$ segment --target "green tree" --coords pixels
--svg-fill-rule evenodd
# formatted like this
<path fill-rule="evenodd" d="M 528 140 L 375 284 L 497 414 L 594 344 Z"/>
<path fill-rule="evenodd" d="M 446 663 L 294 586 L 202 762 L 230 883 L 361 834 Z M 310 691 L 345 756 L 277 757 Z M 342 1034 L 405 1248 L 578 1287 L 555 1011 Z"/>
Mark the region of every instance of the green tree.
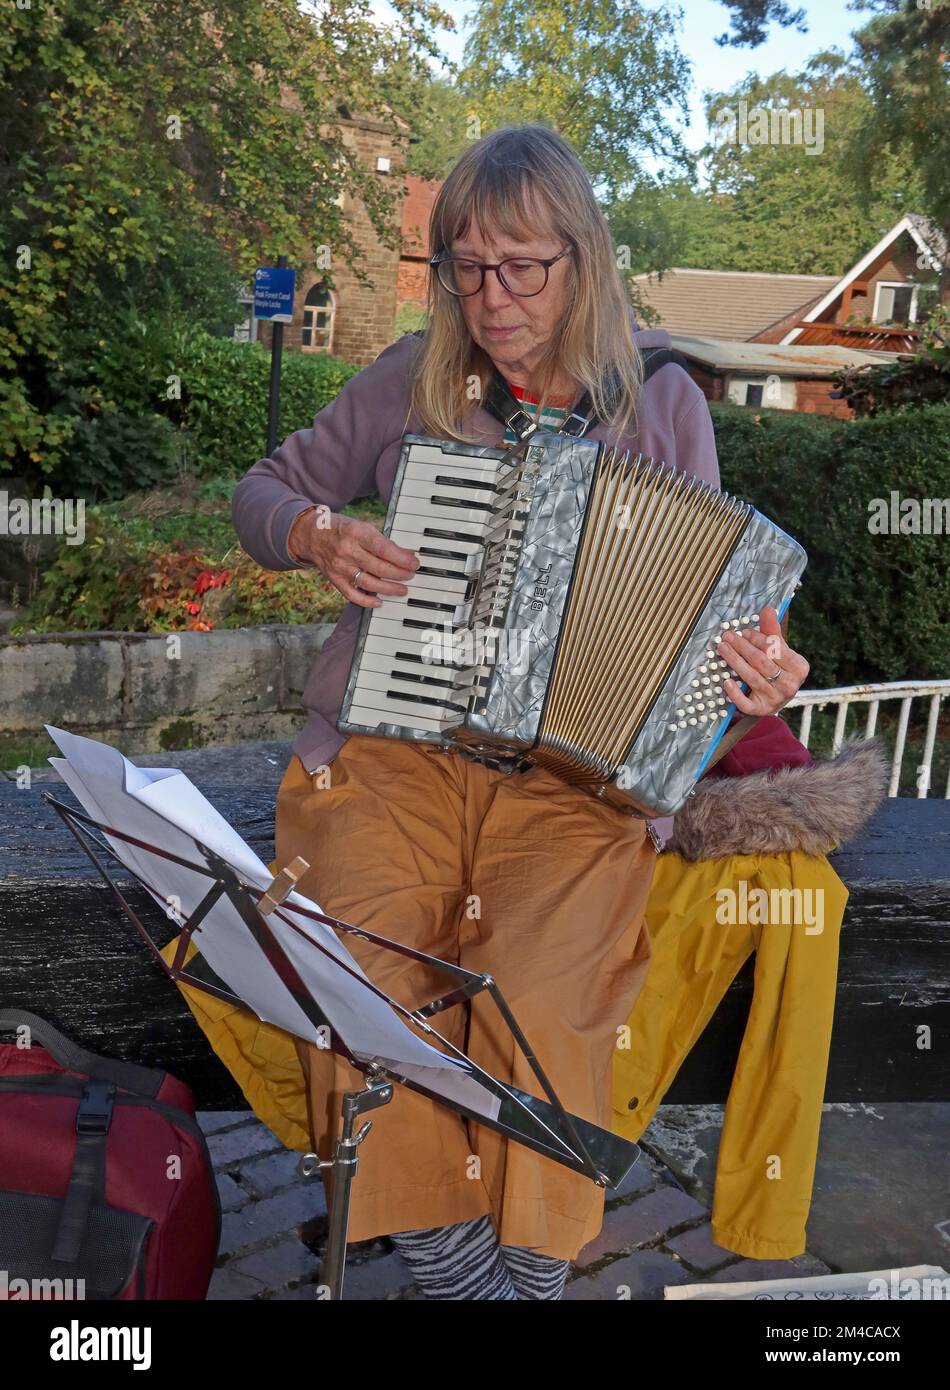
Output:
<path fill-rule="evenodd" d="M 378 25 L 368 0 L 322 0 L 318 22 L 288 0 L 122 0 L 61 0 L 19 8 L 8 4 L 0 36 L 0 228 L 0 428 L 7 467 L 35 475 L 54 472 L 77 425 L 110 405 L 87 362 L 88 347 L 107 345 L 116 302 L 147 317 L 163 304 L 211 327 L 226 314 L 235 276 L 246 277 L 258 261 L 284 251 L 302 268 L 329 249 L 332 262 L 360 260 L 340 204 L 343 193 L 363 200 L 382 240 L 397 236 L 391 217 L 396 192 L 362 166 L 338 119 L 351 111 L 392 119 L 380 76 L 390 59 L 432 48 L 431 29 L 447 18 L 428 0 L 393 0 L 397 18 L 388 29 Z"/>
<path fill-rule="evenodd" d="M 784 28 L 794 27 L 800 33 L 807 33 L 804 9 L 793 10 L 782 0 L 720 0 L 730 12 L 730 31 L 718 37 L 715 41 L 721 46 L 739 47 L 743 46 L 756 47 L 766 41 L 769 24 L 773 22 Z"/>
<path fill-rule="evenodd" d="M 914 210 L 926 213 L 943 231 L 945 240 L 940 297 L 942 303 L 950 305 L 950 160 L 947 155 L 950 138 L 950 0 L 924 0 L 919 4 L 905 0 L 855 0 L 854 9 L 876 11 L 875 17 L 855 35 L 856 61 L 870 104 L 853 143 L 853 171 L 859 189 L 875 178 L 881 157 L 899 156 L 913 163 L 923 195 Z"/>
<path fill-rule="evenodd" d="M 664 8 L 654 9 L 633 0 L 478 0 L 459 82 L 484 133 L 501 125 L 537 120 L 547 122 L 574 144 L 594 183 L 609 200 L 630 194 L 636 187 L 653 182 L 652 169 L 657 163 L 672 175 L 692 168 L 688 151 L 670 116 L 677 108 L 686 113 L 689 67 L 676 42 L 677 17 Z"/>
<path fill-rule="evenodd" d="M 839 274 L 921 198 L 921 183 L 912 161 L 904 151 L 880 151 L 872 182 L 859 194 L 853 175 L 853 143 L 869 113 L 870 101 L 859 76 L 839 53 L 822 53 L 811 59 L 802 73 L 752 76 L 728 91 L 709 95 L 705 114 L 714 138 L 701 153 L 708 181 L 705 193 L 684 206 L 680 264 L 702 268 L 810 274 Z M 782 112 L 806 112 L 810 124 L 801 126 L 809 141 L 780 138 L 755 144 L 752 135 L 758 110 L 765 114 L 755 133 L 784 135 L 778 119 Z M 747 128 L 745 140 L 732 124 L 744 110 Z"/>
<path fill-rule="evenodd" d="M 705 269 L 731 268 L 736 252 L 732 197 L 699 189 L 687 178 L 639 186 L 634 193 L 611 204 L 607 210 L 615 243 L 625 259 L 620 262 L 632 275 L 661 271 L 673 266 L 687 266 Z"/>
<path fill-rule="evenodd" d="M 445 75 L 434 76 L 428 64 L 423 61 L 407 59 L 388 66 L 381 78 L 391 106 L 411 129 L 407 154 L 407 172 L 424 178 L 443 179 L 468 142 L 469 114 L 472 103 L 459 88 L 454 70 L 448 66 Z"/>

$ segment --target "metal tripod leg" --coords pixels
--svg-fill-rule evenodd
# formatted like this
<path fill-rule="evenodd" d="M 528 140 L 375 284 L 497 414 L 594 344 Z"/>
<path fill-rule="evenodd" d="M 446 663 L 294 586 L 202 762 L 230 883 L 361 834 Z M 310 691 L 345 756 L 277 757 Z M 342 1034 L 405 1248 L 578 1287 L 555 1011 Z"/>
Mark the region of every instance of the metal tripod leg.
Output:
<path fill-rule="evenodd" d="M 332 1160 L 320 1160 L 316 1153 L 308 1153 L 302 1157 L 298 1166 L 302 1176 L 310 1177 L 324 1170 L 332 1170 L 333 1190 L 329 1211 L 328 1233 L 321 1278 L 322 1284 L 328 1288 L 331 1301 L 342 1298 L 351 1187 L 358 1165 L 358 1149 L 372 1127 L 372 1122 L 368 1121 L 354 1134 L 355 1124 L 361 1114 L 389 1103 L 393 1095 L 393 1083 L 385 1078 L 378 1068 L 370 1067 L 366 1073 L 366 1085 L 361 1091 L 346 1093 L 343 1098 L 341 1131 Z"/>

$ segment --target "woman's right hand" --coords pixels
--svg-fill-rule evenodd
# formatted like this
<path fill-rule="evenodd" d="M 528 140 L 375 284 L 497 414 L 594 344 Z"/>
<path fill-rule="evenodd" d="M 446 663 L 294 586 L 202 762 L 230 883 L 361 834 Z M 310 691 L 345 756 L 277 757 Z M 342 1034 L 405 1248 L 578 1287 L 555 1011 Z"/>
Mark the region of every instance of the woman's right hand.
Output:
<path fill-rule="evenodd" d="M 405 596 L 408 592 L 405 582 L 415 574 L 420 562 L 414 552 L 398 546 L 369 523 L 332 513 L 322 507 L 314 511 L 303 513 L 293 523 L 288 538 L 288 551 L 295 560 L 314 567 L 350 601 L 364 607 L 380 607 L 381 596 Z M 353 582 L 358 572 L 358 585 Z"/>

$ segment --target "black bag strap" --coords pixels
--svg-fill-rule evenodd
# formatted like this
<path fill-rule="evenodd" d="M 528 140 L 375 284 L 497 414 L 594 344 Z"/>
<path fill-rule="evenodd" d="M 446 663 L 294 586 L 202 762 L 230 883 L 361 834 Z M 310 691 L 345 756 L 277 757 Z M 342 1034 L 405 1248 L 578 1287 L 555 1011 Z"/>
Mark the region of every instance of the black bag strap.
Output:
<path fill-rule="evenodd" d="M 75 1264 L 80 1256 L 93 1203 L 105 1203 L 106 1157 L 116 1086 L 107 1082 L 91 1080 L 84 1086 L 76 1117 L 76 1146 L 69 1184 L 64 1198 L 51 1254 L 52 1261 Z"/>
<path fill-rule="evenodd" d="M 25 1025 L 30 1029 L 31 1037 L 40 1043 L 60 1065 L 67 1069 L 86 1074 L 93 1080 L 108 1082 L 120 1088 L 148 1097 L 155 1097 L 163 1084 L 166 1072 L 115 1059 L 102 1057 L 82 1048 L 67 1038 L 47 1021 L 30 1012 L 13 1008 L 0 1009 L 0 1032 L 15 1030 Z"/>
<path fill-rule="evenodd" d="M 105 1203 L 106 1154 L 116 1088 L 154 1099 L 167 1075 L 162 1071 L 97 1055 L 78 1046 L 47 1021 L 26 1010 L 0 1008 L 0 1032 L 29 1027 L 32 1042 L 39 1042 L 62 1067 L 85 1075 L 89 1078 L 84 1085 L 76 1116 L 76 1148 L 68 1187 L 65 1194 L 51 1254 L 53 1261 L 74 1264 L 79 1260 L 93 1205 Z"/>
<path fill-rule="evenodd" d="M 537 423 L 525 410 L 500 372 L 495 369 L 482 404 L 489 413 L 513 432 L 520 441 L 538 429 Z M 556 432 L 580 437 L 597 422 L 590 391 L 585 391 L 575 404 L 570 414 Z M 658 346 L 640 349 L 644 365 L 643 384 L 665 365 L 673 362 L 686 370 L 688 364 L 682 354 L 672 348 Z M 619 394 L 619 382 L 613 372 L 607 380 L 607 415 L 611 414 Z"/>
<path fill-rule="evenodd" d="M 664 366 L 670 363 L 680 366 L 683 370 L 688 372 L 688 362 L 682 353 L 670 347 L 655 346 L 640 350 L 644 363 L 644 370 L 643 381 L 645 382 Z"/>

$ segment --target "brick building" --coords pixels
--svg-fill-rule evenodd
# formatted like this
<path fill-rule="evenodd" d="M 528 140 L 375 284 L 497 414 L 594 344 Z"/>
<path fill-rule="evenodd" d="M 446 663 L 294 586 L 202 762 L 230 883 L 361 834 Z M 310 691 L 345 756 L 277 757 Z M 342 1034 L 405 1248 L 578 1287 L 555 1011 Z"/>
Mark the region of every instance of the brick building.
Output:
<path fill-rule="evenodd" d="M 428 229 L 432 208 L 442 184 L 439 180 L 424 179 L 414 175 L 407 175 L 405 183 L 406 187 L 402 223 L 403 248 L 399 263 L 397 293 L 397 308 L 412 306 L 421 311 L 425 309 L 427 298 L 428 260 L 435 253 L 429 244 Z"/>
<path fill-rule="evenodd" d="M 846 403 L 832 397 L 834 373 L 846 368 L 880 364 L 893 359 L 893 354 L 837 345 L 792 345 L 752 341 L 732 341 L 670 334 L 672 346 L 686 358 L 690 374 L 710 401 L 833 416 L 849 420 L 853 412 Z"/>
<path fill-rule="evenodd" d="M 941 267 L 948 251 L 942 234 L 923 217 L 908 213 L 840 277 L 681 269 L 670 270 L 663 277 L 635 276 L 632 282 L 688 361 L 690 373 L 710 400 L 851 418 L 850 408 L 832 397 L 834 373 L 843 368 L 892 360 L 895 353 L 915 353 L 919 328 L 937 301 Z"/>
<path fill-rule="evenodd" d="M 333 289 L 328 288 L 318 267 L 297 275 L 293 324 L 284 326 L 284 344 L 288 350 L 309 353 L 329 353 L 361 367 L 369 364 L 393 341 L 400 259 L 400 245 L 386 246 L 379 240 L 362 200 L 345 195 L 342 208 L 363 255 L 360 268 L 370 279 L 362 283 L 351 266 L 339 259 L 332 263 Z M 355 116 L 340 121 L 343 143 L 355 149 L 362 163 L 382 179 L 403 182 L 409 129 L 397 116 L 387 123 Z M 256 336 L 267 346 L 270 342 L 270 324 L 256 324 Z M 398 203 L 394 221 L 397 231 L 402 219 L 402 207 Z"/>

